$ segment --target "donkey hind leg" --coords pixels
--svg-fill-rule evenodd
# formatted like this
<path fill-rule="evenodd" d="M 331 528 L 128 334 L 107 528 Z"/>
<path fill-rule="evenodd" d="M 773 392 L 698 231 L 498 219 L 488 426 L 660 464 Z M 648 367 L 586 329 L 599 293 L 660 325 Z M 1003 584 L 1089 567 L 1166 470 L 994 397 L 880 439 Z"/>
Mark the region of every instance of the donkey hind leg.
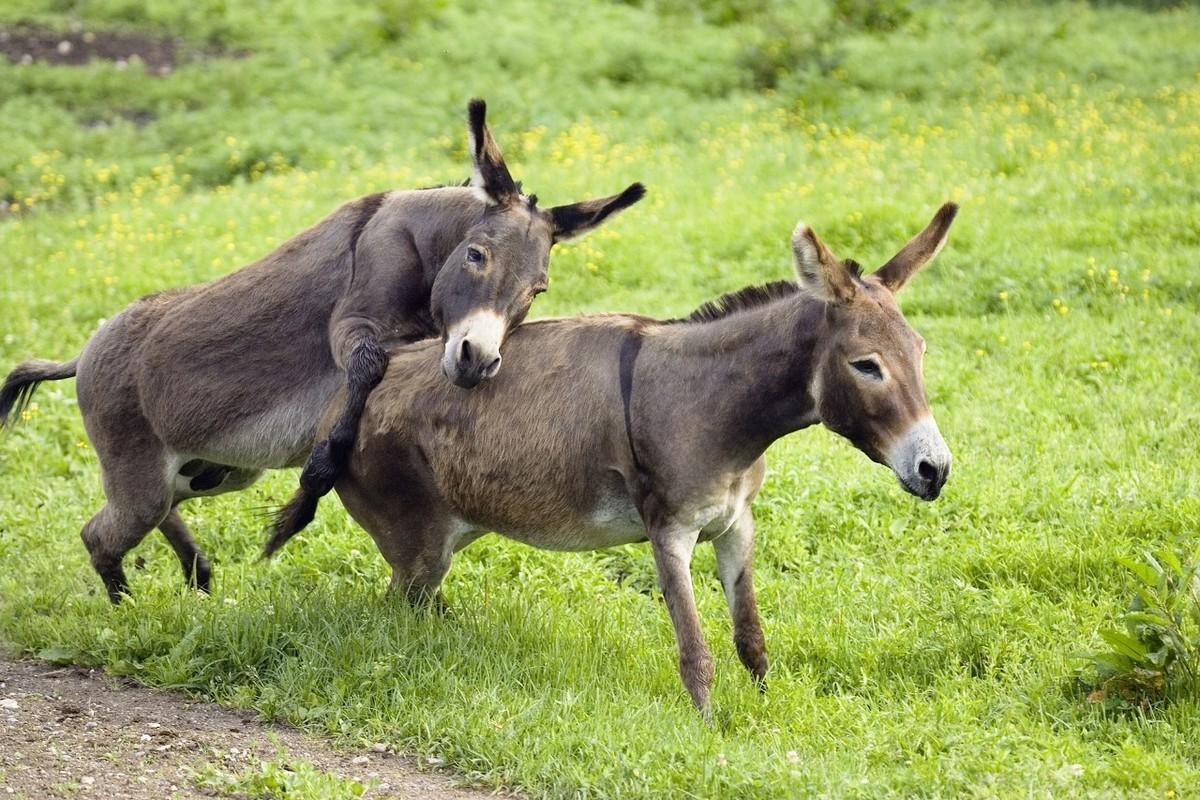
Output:
<path fill-rule="evenodd" d="M 451 565 L 452 549 L 448 540 L 444 537 L 421 535 L 412 538 L 417 539 L 412 548 L 404 548 L 404 553 L 384 551 L 384 555 L 392 567 L 393 572 L 388 591 L 393 594 L 402 593 L 411 605 L 418 608 L 430 608 L 444 612 L 449 609 L 440 590 L 440 586 Z"/>
<path fill-rule="evenodd" d="M 718 571 L 732 618 L 734 642 L 740 660 L 750 672 L 761 692 L 766 690 L 765 676 L 768 668 L 764 636 L 760 624 L 752 578 L 753 520 L 748 508 L 728 531 L 713 540 Z"/>
<path fill-rule="evenodd" d="M 172 501 L 170 491 L 159 474 L 137 491 L 121 494 L 110 491 L 107 504 L 84 525 L 81 535 L 90 555 L 92 564 L 104 582 L 110 601 L 115 604 L 120 602 L 122 594 L 128 594 L 128 584 L 122 565 L 123 556 L 139 543 L 150 531 L 163 522 L 171 511 Z"/>
<path fill-rule="evenodd" d="M 174 506 L 158 527 L 167 539 L 179 559 L 183 572 L 185 581 L 192 587 L 206 594 L 210 592 L 211 566 L 204 554 L 196 543 L 178 511 Z"/>
<path fill-rule="evenodd" d="M 180 562 L 185 581 L 192 587 L 204 593 L 209 593 L 211 582 L 211 565 L 197 544 L 178 511 L 178 504 L 184 500 L 199 496 L 210 496 L 243 489 L 254 483 L 262 475 L 262 470 L 227 466 L 197 459 L 186 462 L 175 477 L 174 502 L 170 512 L 158 527 L 170 543 Z"/>
<path fill-rule="evenodd" d="M 372 492 L 358 492 L 352 482 L 344 491 L 339 489 L 343 502 L 352 515 L 371 535 L 384 558 L 393 569 L 388 591 L 391 595 L 401 594 L 414 606 L 446 610 L 439 588 L 450 567 L 455 546 L 462 537 L 455 534 L 454 526 L 437 510 L 416 499 L 424 494 L 417 489 L 404 497 L 379 495 Z"/>

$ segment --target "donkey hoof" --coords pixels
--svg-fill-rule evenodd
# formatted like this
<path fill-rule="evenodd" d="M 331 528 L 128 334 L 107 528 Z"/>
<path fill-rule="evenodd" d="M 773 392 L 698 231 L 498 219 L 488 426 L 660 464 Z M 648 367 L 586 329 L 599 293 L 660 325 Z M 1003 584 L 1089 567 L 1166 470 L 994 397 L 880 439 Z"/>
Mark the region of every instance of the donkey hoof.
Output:
<path fill-rule="evenodd" d="M 111 604 L 115 606 L 120 605 L 124 598 L 131 595 L 127 584 L 120 587 L 106 586 L 106 592 Z"/>
<path fill-rule="evenodd" d="M 115 566 L 108 566 L 97 569 L 105 587 L 108 598 L 113 605 L 119 605 L 125 595 L 130 595 L 128 583 L 123 570 L 119 564 Z"/>
<path fill-rule="evenodd" d="M 190 586 L 196 590 L 204 594 L 211 594 L 211 568 L 206 560 L 198 560 L 195 565 L 194 572 L 187 574 L 185 577 Z"/>

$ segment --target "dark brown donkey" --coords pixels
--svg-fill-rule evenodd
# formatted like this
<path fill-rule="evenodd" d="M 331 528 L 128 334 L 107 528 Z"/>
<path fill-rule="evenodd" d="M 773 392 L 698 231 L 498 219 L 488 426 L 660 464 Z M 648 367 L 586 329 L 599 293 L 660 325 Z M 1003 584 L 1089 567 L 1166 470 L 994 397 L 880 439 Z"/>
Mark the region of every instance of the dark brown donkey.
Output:
<path fill-rule="evenodd" d="M 436 592 L 456 551 L 490 530 L 544 549 L 583 550 L 649 540 L 679 646 L 681 677 L 694 702 L 707 715 L 713 667 L 694 604 L 689 567 L 695 543 L 711 539 L 731 613 L 738 656 L 757 680 L 764 680 L 767 662 L 751 577 L 753 526 L 750 507 L 765 475 L 764 451 L 779 437 L 820 422 L 893 471 L 908 491 L 928 501 L 939 497 L 952 460 L 928 407 L 922 376 L 923 339 L 908 326 L 893 295 L 943 244 L 957 207 L 947 203 L 924 230 L 874 274 L 862 275 L 856 263 L 839 261 L 805 224 L 795 228 L 792 245 L 799 284 L 783 281 L 727 295 L 675 323 L 616 313 L 527 323 L 508 339 L 512 367 L 473 394 L 456 390 L 430 377 L 437 347 L 423 343 L 394 350 L 386 377 L 368 402 L 348 471 L 335 487 L 353 517 L 369 532 L 393 569 L 392 586 L 418 601 Z M 268 555 L 296 531 L 283 529 L 268 544 Z M 336 416 L 336 404 L 326 415 L 323 428 Z"/>
<path fill-rule="evenodd" d="M 174 507 L 185 499 L 245 488 L 266 469 L 300 465 L 312 453 L 300 482 L 313 499 L 330 490 L 350 450 L 366 398 L 388 367 L 383 341 L 404 342 L 440 335 L 444 345 L 433 375 L 468 388 L 498 373 L 506 332 L 524 318 L 535 296 L 546 288 L 549 251 L 555 242 L 583 233 L 644 196 L 638 183 L 616 196 L 543 210 L 515 184 L 485 123 L 485 104 L 477 99 L 469 104 L 469 131 L 474 173 L 469 186 L 381 193 L 350 202 L 255 263 L 211 283 L 142 297 L 101 327 L 75 360 L 61 364 L 32 360 L 14 369 L 0 390 L 0 425 L 27 400 L 39 381 L 77 376 L 78 401 L 88 435 L 101 461 L 107 503 L 83 528 L 82 537 L 114 603 L 127 588 L 122 557 L 156 526 L 168 537 L 190 581 L 206 591 L 211 569 Z M 334 394 L 345 381 L 337 420 L 314 450 L 317 423 Z"/>

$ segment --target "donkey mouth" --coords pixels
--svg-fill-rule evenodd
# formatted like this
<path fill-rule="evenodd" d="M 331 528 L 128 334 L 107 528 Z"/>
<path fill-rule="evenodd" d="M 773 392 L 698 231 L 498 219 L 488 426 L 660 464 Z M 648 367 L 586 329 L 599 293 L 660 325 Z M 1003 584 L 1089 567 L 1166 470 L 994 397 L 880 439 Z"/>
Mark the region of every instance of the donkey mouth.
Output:
<path fill-rule="evenodd" d="M 473 389 L 485 380 L 489 380 L 498 373 L 502 359 L 498 356 L 488 364 L 465 368 L 460 364 L 453 368 L 447 368 L 443 362 L 442 371 L 445 377 L 458 387 L 466 389 Z"/>
<path fill-rule="evenodd" d="M 459 388 L 468 389 L 473 389 L 481 382 L 482 378 L 477 375 L 460 373 L 452 376 L 448 376 L 453 384 Z"/>
<path fill-rule="evenodd" d="M 948 470 L 943 471 L 939 470 L 935 475 L 927 475 L 920 472 L 911 476 L 901 475 L 897 476 L 902 487 L 911 494 L 927 502 L 931 502 L 939 498 L 948 476 Z"/>
<path fill-rule="evenodd" d="M 908 492 L 924 501 L 929 502 L 935 501 L 941 495 L 942 485 L 938 483 L 919 485 L 914 485 L 907 481 L 901 479 L 900 482 L 903 488 Z"/>

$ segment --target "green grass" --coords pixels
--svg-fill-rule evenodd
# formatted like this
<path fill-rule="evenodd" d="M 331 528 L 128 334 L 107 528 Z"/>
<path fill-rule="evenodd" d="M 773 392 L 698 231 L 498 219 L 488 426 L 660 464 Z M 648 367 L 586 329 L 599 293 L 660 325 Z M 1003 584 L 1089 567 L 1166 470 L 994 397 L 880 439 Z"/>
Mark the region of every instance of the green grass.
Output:
<path fill-rule="evenodd" d="M 207 59 L 158 79 L 100 64 L 84 69 L 0 65 L 0 192 L 14 212 L 0 223 L 0 363 L 73 356 L 97 324 L 141 293 L 218 276 L 265 252 L 342 201 L 373 190 L 461 179 L 466 173 L 462 105 L 475 93 L 489 98 L 493 128 L 517 175 L 549 205 L 646 181 L 651 196 L 602 233 L 557 250 L 539 315 L 622 309 L 674 316 L 723 291 L 789 274 L 787 235 L 804 218 L 841 256 L 880 264 L 948 198 L 963 204 L 948 247 L 902 298 L 910 320 L 930 342 L 925 371 L 932 404 L 957 463 L 942 500 L 923 506 L 845 442 L 816 429 L 777 443 L 759 503 L 756 577 L 771 663 L 769 694 L 760 697 L 737 661 L 709 548 L 695 558 L 698 603 L 717 663 L 712 730 L 692 710 L 676 674 L 673 637 L 645 546 L 566 556 L 486 539 L 459 556 L 445 586 L 454 614 L 418 614 L 385 597 L 386 566 L 333 500 L 274 564 L 257 563 L 266 507 L 284 501 L 296 477 L 276 473 L 250 491 L 184 507 L 217 572 L 211 599 L 183 591 L 172 552 L 156 534 L 139 549 L 147 569 L 131 572 L 135 601 L 109 608 L 77 533 L 103 498 L 69 383 L 46 385 L 24 425 L 0 439 L 0 641 L 18 651 L 76 660 L 284 718 L 348 743 L 387 742 L 538 796 L 1184 796 L 1200 783 L 1200 698 L 1183 696 L 1144 715 L 1110 715 L 1084 700 L 1071 654 L 1092 648 L 1133 588 L 1116 559 L 1200 530 L 1200 317 L 1200 11 L 1151 3 L 886 3 L 883 17 L 858 2 L 593 3 L 568 16 L 546 0 L 506 4 L 386 3 L 378 13 L 347 4 L 130 3 L 104 0 L 73 6 L 86 22 L 177 33 L 197 48 L 250 51 L 239 59 Z M 0 18 L 65 23 L 64 3 L 18 0 Z M 143 129 L 121 119 L 135 110 L 155 114 Z"/>
<path fill-rule="evenodd" d="M 285 748 L 281 748 L 278 757 L 265 761 L 255 758 L 252 764 L 234 773 L 223 765 L 207 762 L 197 769 L 191 770 L 191 783 L 198 788 L 214 793 L 218 796 L 256 798 L 263 800 L 351 800 L 364 796 L 369 787 L 359 781 L 343 778 L 321 770 L 305 760 L 290 757 Z"/>

